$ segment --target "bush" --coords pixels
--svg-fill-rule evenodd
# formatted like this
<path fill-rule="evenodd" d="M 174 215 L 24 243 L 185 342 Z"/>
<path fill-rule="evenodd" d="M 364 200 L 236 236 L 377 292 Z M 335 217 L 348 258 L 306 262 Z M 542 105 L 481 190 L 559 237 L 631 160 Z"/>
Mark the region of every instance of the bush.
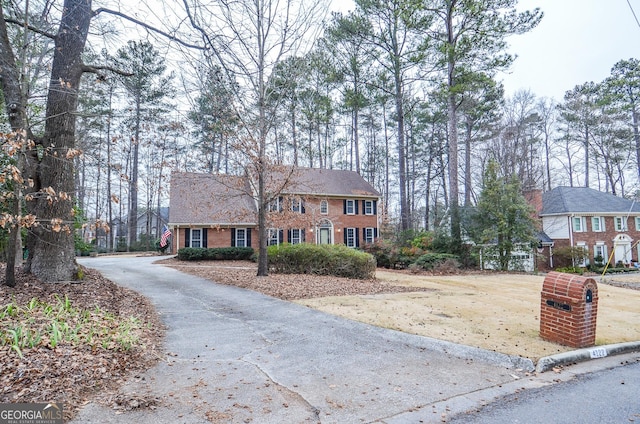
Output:
<path fill-rule="evenodd" d="M 74 235 L 74 247 L 77 255 L 80 256 L 89 256 L 90 252 L 94 250 L 94 246 L 90 243 L 84 242 L 80 236 L 76 232 Z"/>
<path fill-rule="evenodd" d="M 373 243 L 368 244 L 363 247 L 363 251 L 364 251 L 374 256 L 376 260 L 377 266 L 387 268 L 392 268 L 392 259 L 395 254 L 394 251 L 394 247 L 393 243 L 382 239 L 378 239 Z"/>
<path fill-rule="evenodd" d="M 178 250 L 178 259 L 186 261 L 205 260 L 250 260 L 254 253 L 253 248 L 247 247 L 227 247 L 223 248 L 182 248 Z"/>
<path fill-rule="evenodd" d="M 554 271 L 565 273 L 576 274 L 582 275 L 584 273 L 584 269 L 579 267 L 560 267 L 562 268 L 558 268 Z"/>
<path fill-rule="evenodd" d="M 569 268 L 575 267 L 575 265 L 581 263 L 587 259 L 588 259 L 588 252 L 585 248 L 581 247 L 576 247 L 565 246 L 554 249 L 554 256 L 556 264 L 564 267 Z"/>
<path fill-rule="evenodd" d="M 301 244 L 284 244 L 276 246 L 269 246 L 267 252 L 270 271 L 277 273 L 290 274 L 303 274 L 326 275 L 358 279 L 369 279 L 375 277 L 376 259 L 370 254 L 340 245 L 316 245 L 303 243 Z"/>
<path fill-rule="evenodd" d="M 421 268 L 425 270 L 433 270 L 439 267 L 447 268 L 448 269 L 452 267 L 459 268 L 459 259 L 457 255 L 450 254 L 446 253 L 428 253 L 422 255 L 414 262 L 415 266 Z M 446 263 L 446 267 L 443 265 Z"/>
<path fill-rule="evenodd" d="M 402 247 L 393 242 L 380 239 L 371 244 L 368 244 L 362 248 L 363 251 L 374 256 L 376 260 L 377 266 L 387 268 L 397 268 L 404 269 L 408 267 L 419 257 L 424 253 L 420 248 L 413 246 L 406 246 Z"/>

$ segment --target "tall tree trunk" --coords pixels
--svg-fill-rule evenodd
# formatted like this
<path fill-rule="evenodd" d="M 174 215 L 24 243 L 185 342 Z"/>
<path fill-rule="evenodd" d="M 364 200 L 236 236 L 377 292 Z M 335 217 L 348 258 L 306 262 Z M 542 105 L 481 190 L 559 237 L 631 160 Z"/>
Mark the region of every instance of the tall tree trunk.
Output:
<path fill-rule="evenodd" d="M 551 181 L 550 162 L 550 157 L 549 138 L 548 131 L 545 129 L 544 145 L 545 149 L 545 165 L 547 184 L 546 184 L 548 192 L 549 191 L 551 191 L 551 187 L 552 185 Z"/>
<path fill-rule="evenodd" d="M 449 194 L 449 202 L 451 221 L 451 235 L 454 249 L 460 246 L 461 240 L 461 231 L 459 205 L 458 159 L 458 143 L 456 119 L 456 107 L 454 94 L 450 92 L 448 102 L 448 116 L 449 138 L 448 152 Z"/>
<path fill-rule="evenodd" d="M 293 158 L 294 166 L 299 166 L 298 151 L 297 133 L 296 113 L 295 103 L 292 102 L 290 109 L 291 129 L 292 142 L 293 154 Z"/>
<path fill-rule="evenodd" d="M 11 128 L 17 136 L 17 141 L 23 146 L 18 154 L 16 166 L 21 172 L 25 172 L 26 156 L 26 144 L 27 138 L 31 139 L 32 135 L 27 126 L 26 115 L 26 97 L 21 86 L 22 76 L 17 64 L 13 50 L 10 42 L 4 17 L 3 8 L 0 7 L 0 82 Z M 11 287 L 15 286 L 15 263 L 20 262 L 21 250 L 20 226 L 16 224 L 9 226 L 8 240 L 6 255 L 5 284 Z M 11 215 L 18 217 L 22 215 L 21 205 L 22 191 L 19 183 L 15 182 L 13 199 L 9 199 L 8 209 Z"/>
<path fill-rule="evenodd" d="M 640 134 L 638 118 L 638 113 L 637 108 L 635 102 L 632 105 L 632 121 L 633 133 L 635 144 L 636 161 L 637 171 L 638 178 L 640 178 Z"/>
<path fill-rule="evenodd" d="M 461 234 L 459 204 L 458 152 L 458 142 L 456 110 L 457 110 L 454 88 L 456 83 L 455 78 L 455 60 L 454 51 L 455 45 L 453 15 L 453 1 L 448 11 L 446 24 L 448 49 L 447 53 L 448 75 L 447 81 L 448 87 L 448 126 L 449 134 L 448 157 L 449 163 L 448 167 L 449 175 L 449 199 L 451 222 L 451 236 L 454 250 L 460 248 L 461 242 Z"/>
<path fill-rule="evenodd" d="M 590 180 L 589 171 L 589 128 L 588 125 L 585 129 L 584 151 L 585 169 L 585 182 L 584 187 L 589 187 L 589 178 Z"/>
<path fill-rule="evenodd" d="M 135 135 L 132 142 L 133 146 L 132 147 L 133 151 L 132 160 L 131 174 L 129 182 L 130 198 L 128 222 L 129 246 L 129 251 L 133 244 L 137 241 L 138 213 L 138 177 L 140 136 L 141 118 L 141 107 L 140 98 L 136 99 Z"/>
<path fill-rule="evenodd" d="M 398 171 L 399 173 L 400 209 L 400 222 L 402 231 L 410 229 L 410 215 L 407 196 L 407 186 L 406 157 L 405 150 L 406 148 L 404 122 L 404 107 L 402 87 L 402 82 L 399 69 L 399 65 L 397 65 L 395 74 L 395 102 L 397 121 L 397 147 L 399 167 Z"/>
<path fill-rule="evenodd" d="M 390 163 L 389 154 L 386 154 L 384 160 L 385 166 L 384 177 L 385 179 L 384 184 L 385 190 L 384 197 L 384 204 L 388 209 L 389 201 L 390 179 Z M 385 152 L 390 152 L 388 129 L 387 122 L 386 107 L 386 103 L 384 100 L 382 103 L 383 114 L 384 138 L 384 142 Z"/>
<path fill-rule="evenodd" d="M 355 171 L 359 174 L 361 174 L 360 160 L 359 137 L 359 118 L 358 120 L 359 111 L 357 107 L 353 111 L 353 123 L 354 145 L 355 167 Z"/>
<path fill-rule="evenodd" d="M 108 212 L 107 221 L 109 225 L 109 230 L 106 234 L 107 238 L 107 251 L 114 251 L 113 234 L 113 214 L 112 199 L 111 176 L 112 165 L 111 156 L 111 131 L 113 86 L 111 85 L 109 92 L 109 111 L 107 123 L 106 149 L 107 155 L 107 167 L 106 186 L 107 210 Z"/>
<path fill-rule="evenodd" d="M 472 133 L 471 124 L 467 123 L 466 127 L 465 144 L 465 154 L 464 177 L 464 206 L 467 207 L 471 206 L 471 189 L 472 185 L 471 180 L 471 143 Z"/>
<path fill-rule="evenodd" d="M 70 280 L 78 274 L 74 253 L 73 224 L 74 220 L 72 199 L 74 191 L 73 151 L 75 147 L 75 128 L 79 86 L 84 66 L 81 59 L 85 44 L 92 15 L 91 0 L 64 0 L 60 27 L 56 38 L 46 110 L 47 117 L 42 145 L 42 158 L 39 162 L 34 180 L 36 190 L 52 188 L 58 197 L 53 203 L 45 196 L 38 196 L 34 202 L 28 202 L 28 207 L 38 218 L 42 224 L 32 229 L 29 260 L 26 268 L 36 276 L 45 281 L 57 281 Z"/>

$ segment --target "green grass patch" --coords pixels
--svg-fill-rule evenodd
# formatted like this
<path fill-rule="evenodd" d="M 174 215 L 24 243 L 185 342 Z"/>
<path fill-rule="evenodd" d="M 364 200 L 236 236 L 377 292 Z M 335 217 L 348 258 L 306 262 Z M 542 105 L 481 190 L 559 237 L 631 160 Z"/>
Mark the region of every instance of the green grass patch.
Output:
<path fill-rule="evenodd" d="M 143 325 L 139 319 L 132 317 L 124 319 L 97 307 L 92 310 L 86 310 L 75 308 L 67 296 L 63 298 L 56 296 L 53 303 L 39 301 L 36 297 L 22 305 L 12 301 L 0 308 L 0 345 L 9 346 L 18 356 L 23 357 L 25 349 L 44 347 L 52 349 L 65 345 L 79 346 L 84 345 L 93 350 L 98 349 L 121 351 L 128 351 L 138 344 Z"/>

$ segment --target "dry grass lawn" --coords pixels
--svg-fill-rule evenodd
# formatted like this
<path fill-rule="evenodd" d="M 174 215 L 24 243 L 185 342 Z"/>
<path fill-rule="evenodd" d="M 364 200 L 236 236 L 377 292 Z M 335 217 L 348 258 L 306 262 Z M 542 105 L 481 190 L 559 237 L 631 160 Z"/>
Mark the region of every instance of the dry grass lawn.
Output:
<path fill-rule="evenodd" d="M 540 295 L 544 276 L 510 274 L 483 274 L 440 276 L 416 275 L 379 270 L 376 275 L 377 279 L 394 284 L 433 289 L 433 292 L 414 292 L 374 295 L 342 296 L 299 300 L 298 303 L 333 314 L 383 327 L 529 358 L 535 361 L 539 358 L 572 349 L 541 340 L 539 334 Z M 598 284 L 599 299 L 596 336 L 596 345 L 640 340 L 640 291 Z"/>

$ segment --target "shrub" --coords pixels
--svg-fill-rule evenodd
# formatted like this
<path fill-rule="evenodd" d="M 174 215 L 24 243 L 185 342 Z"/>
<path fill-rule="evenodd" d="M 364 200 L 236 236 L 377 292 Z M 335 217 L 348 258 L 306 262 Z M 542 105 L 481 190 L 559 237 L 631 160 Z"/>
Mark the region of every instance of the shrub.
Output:
<path fill-rule="evenodd" d="M 250 260 L 255 251 L 249 247 L 226 247 L 224 248 L 182 248 L 178 250 L 178 259 L 186 261 L 203 260 Z"/>
<path fill-rule="evenodd" d="M 411 245 L 422 250 L 430 250 L 435 237 L 434 233 L 425 231 L 416 234 L 414 238 L 411 241 Z"/>
<path fill-rule="evenodd" d="M 372 244 L 368 244 L 362 248 L 362 250 L 374 256 L 376 260 L 377 266 L 387 268 L 397 268 L 404 269 L 410 266 L 423 252 L 420 248 L 408 246 L 402 247 L 393 242 L 379 239 Z"/>
<path fill-rule="evenodd" d="M 582 275 L 584 273 L 584 269 L 579 267 L 563 267 L 555 269 L 558 272 L 576 274 Z"/>
<path fill-rule="evenodd" d="M 392 268 L 392 259 L 395 255 L 394 250 L 394 246 L 392 242 L 380 239 L 378 239 L 373 243 L 366 244 L 362 250 L 374 256 L 376 260 L 377 266 L 387 268 Z"/>
<path fill-rule="evenodd" d="M 370 254 L 340 245 L 316 245 L 304 243 L 300 244 L 284 244 L 276 246 L 270 246 L 267 251 L 270 271 L 277 273 L 294 274 L 334 275 L 334 276 L 358 279 L 367 279 L 374 278 L 376 266 L 376 259 Z"/>
<path fill-rule="evenodd" d="M 588 251 L 583 247 L 576 247 L 564 246 L 555 249 L 554 254 L 555 262 L 559 265 L 565 265 L 568 269 L 588 259 Z"/>
<path fill-rule="evenodd" d="M 415 262 L 415 266 L 421 268 L 425 270 L 433 270 L 439 267 L 443 267 L 443 270 L 453 268 L 459 268 L 459 260 L 458 256 L 446 253 L 426 253 L 419 257 Z"/>

